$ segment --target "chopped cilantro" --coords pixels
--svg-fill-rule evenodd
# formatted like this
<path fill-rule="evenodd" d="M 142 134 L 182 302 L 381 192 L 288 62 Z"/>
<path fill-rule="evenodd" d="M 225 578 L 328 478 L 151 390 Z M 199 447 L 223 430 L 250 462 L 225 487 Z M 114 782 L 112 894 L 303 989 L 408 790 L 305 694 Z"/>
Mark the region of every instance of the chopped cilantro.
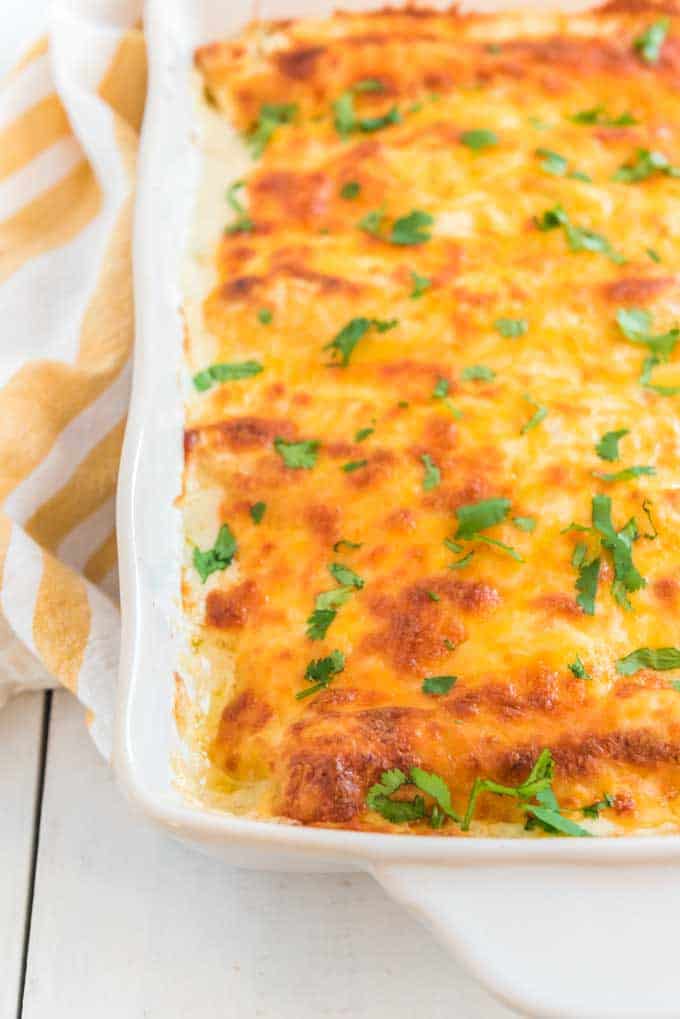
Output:
<path fill-rule="evenodd" d="M 361 468 L 365 467 L 368 463 L 368 459 L 361 459 L 363 460 L 351 461 L 346 463 L 342 466 L 342 470 L 347 473 L 351 473 Z"/>
<path fill-rule="evenodd" d="M 361 429 L 360 429 L 355 433 L 354 440 L 356 442 L 362 442 L 373 434 L 375 430 L 373 427 L 366 427 Z"/>
<path fill-rule="evenodd" d="M 251 232 L 254 226 L 253 221 L 240 201 L 237 196 L 239 190 L 244 187 L 246 182 L 243 180 L 237 180 L 228 188 L 226 197 L 229 205 L 236 214 L 236 220 L 225 229 L 225 233 L 232 234 L 243 232 Z"/>
<path fill-rule="evenodd" d="M 619 455 L 618 444 L 619 440 L 629 434 L 629 429 L 620 429 L 618 430 L 606 432 L 601 438 L 595 446 L 595 450 L 600 458 L 610 462 L 618 459 Z"/>
<path fill-rule="evenodd" d="M 631 184 L 643 181 L 654 175 L 659 174 L 674 177 L 680 177 L 680 168 L 673 166 L 663 153 L 642 148 L 638 148 L 634 157 L 618 169 L 613 176 L 613 180 L 620 181 Z"/>
<path fill-rule="evenodd" d="M 606 483 L 613 483 L 631 480 L 641 476 L 651 476 L 656 474 L 655 468 L 650 466 L 639 466 L 635 465 L 613 473 L 609 473 L 593 472 L 594 476 Z"/>
<path fill-rule="evenodd" d="M 306 635 L 309 639 L 314 640 L 324 639 L 329 627 L 337 615 L 337 611 L 333 609 L 315 609 L 307 619 L 307 626 Z"/>
<path fill-rule="evenodd" d="M 345 183 L 341 188 L 339 193 L 341 197 L 346 200 L 353 200 L 361 193 L 361 184 L 357 181 L 353 180 Z"/>
<path fill-rule="evenodd" d="M 532 533 L 536 527 L 536 521 L 534 518 L 530 517 L 517 516 L 512 519 L 513 524 L 521 530 L 528 533 Z"/>
<path fill-rule="evenodd" d="M 293 469 L 312 469 L 316 464 L 320 443 L 316 440 L 306 440 L 295 442 L 290 442 L 278 436 L 274 441 L 274 447 L 276 451 L 283 460 L 286 467 Z"/>
<path fill-rule="evenodd" d="M 193 376 L 193 383 L 196 389 L 201 392 L 207 391 L 215 384 L 248 378 L 260 373 L 263 369 L 262 365 L 255 361 L 248 361 L 237 363 L 216 363 Z"/>
<path fill-rule="evenodd" d="M 408 214 L 395 220 L 390 231 L 384 236 L 382 229 L 384 214 L 381 210 L 372 210 L 364 216 L 358 225 L 360 229 L 389 243 L 401 246 L 421 244 L 429 240 L 431 235 L 428 229 L 434 222 L 433 216 L 421 210 L 413 210 Z"/>
<path fill-rule="evenodd" d="M 357 115 L 355 104 L 355 95 L 359 93 L 376 92 L 381 92 L 385 89 L 380 81 L 373 79 L 366 79 L 356 83 L 344 92 L 333 102 L 332 107 L 336 131 L 345 139 L 355 132 L 371 133 L 391 125 L 401 122 L 401 114 L 397 107 L 393 105 L 384 115 L 363 118 Z"/>
<path fill-rule="evenodd" d="M 443 399 L 448 395 L 450 386 L 449 381 L 441 376 L 436 383 L 432 394 L 433 398 L 439 399 Z"/>
<path fill-rule="evenodd" d="M 567 173 L 568 167 L 568 160 L 559 154 L 551 150 L 543 148 L 539 148 L 535 150 L 535 155 L 542 158 L 541 169 L 550 174 L 559 176 L 563 176 Z"/>
<path fill-rule="evenodd" d="M 429 240 L 431 235 L 428 229 L 434 222 L 433 217 L 428 213 L 418 210 L 413 210 L 407 215 L 396 220 L 392 227 L 390 242 L 397 245 L 416 245 L 421 244 Z"/>
<path fill-rule="evenodd" d="M 680 338 L 680 329 L 674 327 L 665 333 L 655 335 L 650 332 L 652 321 L 651 315 L 647 310 L 638 308 L 622 308 L 617 311 L 616 320 L 619 327 L 624 336 L 632 343 L 648 347 L 653 357 L 666 361 L 673 352 Z"/>
<path fill-rule="evenodd" d="M 584 816 L 590 818 L 597 819 L 602 810 L 611 808 L 614 804 L 614 798 L 609 794 L 604 794 L 602 799 L 589 805 L 582 807 L 581 809 Z"/>
<path fill-rule="evenodd" d="M 351 550 L 357 549 L 361 547 L 363 543 L 357 543 L 350 541 L 346 539 L 341 539 L 332 546 L 334 552 L 338 553 L 343 546 Z"/>
<path fill-rule="evenodd" d="M 421 689 L 423 693 L 430 695 L 443 695 L 449 692 L 455 684 L 457 680 L 457 676 L 435 676 L 424 678 Z"/>
<path fill-rule="evenodd" d="M 503 785 L 490 779 L 476 778 L 472 788 L 461 827 L 463 831 L 469 830 L 478 797 L 483 791 L 516 799 L 523 810 L 528 813 L 549 831 L 574 836 L 588 836 L 588 832 L 561 815 L 558 803 L 551 789 L 554 771 L 554 762 L 550 750 L 546 748 L 541 752 L 530 773 L 523 783 L 515 787 Z M 538 805 L 529 803 L 533 799 L 538 800 Z"/>
<path fill-rule="evenodd" d="M 312 683 L 312 686 L 296 693 L 295 698 L 300 700 L 312 695 L 326 688 L 334 677 L 344 670 L 345 661 L 343 653 L 336 649 L 329 656 L 310 661 L 306 669 L 304 678 Z"/>
<path fill-rule="evenodd" d="M 427 594 L 430 600 L 435 602 L 439 602 L 441 599 L 440 595 L 433 591 L 429 590 L 428 589 Z"/>
<path fill-rule="evenodd" d="M 439 469 L 428 454 L 424 454 L 420 457 L 424 467 L 423 490 L 428 491 L 438 486 L 441 481 L 441 473 Z"/>
<path fill-rule="evenodd" d="M 461 374 L 461 378 L 466 381 L 470 380 L 477 381 L 491 381 L 496 377 L 496 373 L 491 369 L 484 365 L 473 365 L 464 368 Z"/>
<path fill-rule="evenodd" d="M 412 784 L 436 801 L 431 813 L 430 822 L 433 827 L 440 827 L 443 822 L 441 812 L 459 822 L 461 818 L 452 810 L 450 791 L 445 781 L 440 776 L 415 767 L 410 772 L 408 777 L 398 769 L 383 772 L 380 777 L 380 781 L 369 788 L 366 797 L 366 805 L 392 823 L 404 823 L 425 818 L 425 802 L 422 796 L 417 795 L 411 800 L 395 800 L 390 797 L 405 784 Z"/>
<path fill-rule="evenodd" d="M 594 615 L 600 567 L 600 558 L 596 557 L 589 562 L 585 562 L 586 545 L 576 546 L 580 554 L 576 557 L 581 561 L 576 563 L 579 572 L 576 583 L 577 595 L 577 603 L 582 609 L 585 614 Z"/>
<path fill-rule="evenodd" d="M 588 673 L 579 655 L 576 655 L 574 662 L 568 665 L 569 669 L 576 678 L 585 679 L 590 679 L 592 678 Z"/>
<path fill-rule="evenodd" d="M 410 295 L 411 299 L 416 299 L 422 296 L 432 285 L 432 280 L 425 276 L 419 275 L 416 270 L 411 270 L 412 288 Z"/>
<path fill-rule="evenodd" d="M 578 252 L 584 251 L 603 254 L 616 264 L 622 264 L 625 260 L 622 255 L 614 250 L 606 237 L 588 229 L 575 226 L 562 206 L 558 204 L 551 209 L 545 211 L 541 217 L 535 218 L 535 223 L 539 230 L 546 231 L 559 228 L 563 228 L 569 248 L 573 251 Z"/>
<path fill-rule="evenodd" d="M 680 649 L 675 647 L 662 647 L 660 648 L 640 648 L 617 661 L 616 666 L 618 674 L 627 676 L 632 675 L 644 668 L 659 671 L 665 671 L 680 668 Z"/>
<path fill-rule="evenodd" d="M 650 248 L 646 248 L 645 251 L 648 256 L 653 262 L 658 263 L 662 261 L 660 256 L 654 249 Z"/>
<path fill-rule="evenodd" d="M 667 386 L 651 383 L 651 373 L 653 369 L 661 363 L 661 359 L 655 356 L 651 356 L 644 359 L 639 382 L 643 387 L 660 395 L 666 397 L 671 397 L 680 394 L 680 386 Z"/>
<path fill-rule="evenodd" d="M 468 565 L 474 555 L 474 551 L 470 551 L 465 555 L 458 560 L 454 561 L 453 563 L 449 564 L 449 569 L 461 569 Z"/>
<path fill-rule="evenodd" d="M 281 125 L 291 123 L 297 114 L 298 106 L 294 103 L 272 104 L 267 103 L 261 105 L 257 122 L 254 125 L 247 136 L 247 140 L 250 146 L 252 154 L 255 158 L 260 157 L 277 128 Z"/>
<path fill-rule="evenodd" d="M 259 501 L 250 507 L 250 515 L 254 523 L 260 524 L 263 518 L 267 508 L 266 503 L 262 501 Z"/>
<path fill-rule="evenodd" d="M 490 130 L 478 129 L 464 131 L 460 134 L 459 139 L 462 144 L 473 150 L 478 151 L 498 144 L 499 140 L 497 134 Z"/>
<path fill-rule="evenodd" d="M 548 413 L 548 409 L 535 402 L 529 395 L 525 394 L 524 399 L 534 407 L 536 408 L 534 413 L 528 421 L 521 427 L 520 432 L 523 435 L 532 430 L 536 427 L 544 420 Z"/>
<path fill-rule="evenodd" d="M 505 520 L 511 505 L 510 500 L 503 498 L 489 498 L 473 503 L 460 506 L 454 511 L 458 522 L 458 527 L 455 535 L 455 539 L 475 539 L 479 533 Z"/>
<path fill-rule="evenodd" d="M 643 33 L 634 39 L 633 46 L 643 61 L 649 64 L 657 64 L 660 58 L 662 48 L 670 27 L 670 19 L 664 17 L 654 22 L 645 29 Z"/>
<path fill-rule="evenodd" d="M 599 105 L 590 109 L 584 110 L 570 116 L 568 119 L 577 124 L 588 125 L 608 126 L 613 127 L 632 126 L 638 123 L 631 113 L 627 111 L 616 117 L 609 116 L 602 105 Z"/>
<path fill-rule="evenodd" d="M 396 319 L 389 320 L 371 319 L 363 317 L 357 317 L 348 322 L 323 349 L 332 351 L 333 356 L 340 356 L 340 367 L 347 367 L 355 347 L 372 326 L 379 332 L 385 332 L 395 327 L 398 323 Z"/>
<path fill-rule="evenodd" d="M 518 319 L 506 318 L 500 317 L 494 323 L 494 327 L 499 334 L 505 338 L 516 338 L 525 334 L 528 329 L 528 322 L 524 319 Z"/>
<path fill-rule="evenodd" d="M 592 524 L 601 537 L 602 546 L 610 553 L 614 567 L 615 575 L 612 587 L 612 593 L 616 601 L 625 608 L 631 608 L 626 593 L 632 593 L 646 586 L 646 581 L 635 568 L 632 558 L 632 543 L 638 536 L 635 520 L 631 519 L 620 531 L 616 531 L 611 520 L 611 498 L 603 495 L 595 495 L 592 500 Z"/>
<path fill-rule="evenodd" d="M 345 565 L 338 563 L 333 563 L 328 566 L 329 572 L 340 585 L 352 587 L 356 589 L 361 589 L 364 585 L 364 580 L 354 571 Z"/>
<path fill-rule="evenodd" d="M 195 546 L 193 550 L 193 564 L 203 584 L 213 572 L 225 570 L 231 563 L 237 550 L 237 541 L 227 524 L 221 524 L 214 546 L 210 549 L 203 551 Z"/>
<path fill-rule="evenodd" d="M 258 312 L 258 318 L 259 322 L 266 325 L 271 323 L 273 315 L 270 309 L 263 307 Z"/>

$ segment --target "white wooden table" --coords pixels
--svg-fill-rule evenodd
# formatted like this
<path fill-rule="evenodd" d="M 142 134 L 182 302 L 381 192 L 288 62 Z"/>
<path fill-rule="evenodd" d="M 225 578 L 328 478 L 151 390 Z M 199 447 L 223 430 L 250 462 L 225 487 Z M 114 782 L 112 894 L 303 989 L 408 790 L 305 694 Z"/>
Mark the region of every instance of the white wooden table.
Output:
<path fill-rule="evenodd" d="M 415 1014 L 424 1019 L 501 1019 L 512 1015 L 478 988 L 420 926 L 387 898 L 368 876 L 305 876 L 238 871 L 187 850 L 133 814 L 89 740 L 79 705 L 65 693 L 20 696 L 0 713 L 0 1019 L 214 1019 L 411 1019 Z M 22 49 L 44 27 L 47 0 L 2 0 L 3 26 L 0 36 L 0 74 L 5 72 Z"/>

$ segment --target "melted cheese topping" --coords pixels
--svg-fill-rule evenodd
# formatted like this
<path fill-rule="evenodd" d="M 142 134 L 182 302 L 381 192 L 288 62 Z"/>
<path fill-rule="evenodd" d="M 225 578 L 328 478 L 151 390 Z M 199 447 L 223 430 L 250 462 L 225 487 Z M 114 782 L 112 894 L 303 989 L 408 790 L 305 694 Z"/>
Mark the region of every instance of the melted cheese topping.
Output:
<path fill-rule="evenodd" d="M 563 17 L 535 13 L 492 17 L 386 12 L 250 26 L 240 39 L 204 47 L 196 56 L 211 109 L 213 147 L 229 137 L 229 123 L 248 133 L 266 104 L 296 104 L 255 161 L 245 160 L 217 183 L 220 194 L 242 169 L 248 228 L 220 234 L 233 218 L 222 196 L 202 220 L 219 240 L 193 255 L 193 278 L 211 289 L 203 303 L 187 298 L 186 363 L 190 376 L 216 363 L 261 362 L 261 373 L 187 395 L 184 606 L 195 632 L 188 669 L 207 676 L 211 703 L 190 726 L 208 762 L 202 784 L 224 807 L 309 824 L 401 831 L 364 805 L 367 790 L 384 769 L 419 766 L 444 778 L 460 811 L 476 776 L 519 784 L 545 746 L 556 759 L 554 791 L 567 814 L 609 794 L 614 802 L 592 831 L 675 830 L 680 812 L 680 698 L 670 674 L 647 669 L 621 676 L 615 662 L 637 648 L 675 645 L 680 594 L 679 396 L 665 395 L 638 382 L 647 347 L 625 338 L 615 319 L 619 308 L 645 308 L 655 336 L 672 329 L 678 315 L 677 238 L 680 231 L 680 182 L 662 169 L 633 184 L 612 177 L 644 148 L 680 164 L 680 28 L 674 3 L 616 2 L 600 12 Z M 613 597 L 612 553 L 602 550 L 594 615 L 578 605 L 573 550 L 585 541 L 588 562 L 598 554 L 599 536 L 564 528 L 590 524 L 592 498 L 610 495 L 615 529 L 636 518 L 633 561 L 646 582 L 625 607 Z M 490 497 L 510 500 L 510 512 L 482 535 L 510 546 L 523 561 L 478 538 L 462 540 L 460 553 L 444 546 L 457 527 L 456 509 Z M 348 594 L 322 640 L 305 635 L 317 595 L 340 586 L 328 569 L 335 562 L 350 567 L 364 582 Z M 380 118 L 396 106 L 399 122 L 342 136 L 334 125 L 333 102 L 367 78 L 380 86 L 352 93 L 356 118 Z M 238 542 L 233 562 L 201 583 L 192 564 L 193 547 L 210 548 L 225 521 Z M 487 794 L 480 797 L 473 833 L 497 833 L 524 820 L 514 800 Z M 322 691 L 300 700 L 307 665 L 338 650 L 345 666 Z M 345 368 L 326 346 L 355 318 L 396 323 L 388 329 L 367 326 Z M 663 14 L 672 20 L 657 62 L 646 62 L 634 40 Z M 417 209 L 433 218 L 419 243 L 391 243 L 392 224 Z M 276 439 L 319 443 L 313 467 L 288 467 L 275 447 Z M 625 428 L 616 462 L 601 461 L 594 447 L 604 433 Z M 680 379 L 673 357 L 652 369 L 651 383 L 673 387 Z M 634 465 L 653 466 L 655 473 L 609 483 L 596 476 Z M 441 697 L 422 692 L 424 678 L 455 675 L 456 683 Z M 526 331 L 516 337 L 501 335 L 498 319 L 525 320 Z M 536 222 L 559 205 L 569 218 L 543 231 Z M 357 225 L 374 209 L 384 214 L 377 237 Z M 465 143 L 469 131 L 493 132 L 492 144 L 477 149 Z M 424 455 L 439 469 L 439 484 L 426 485 Z M 535 519 L 531 533 L 513 524 L 515 516 Z M 594 123 L 574 123 L 573 115 L 590 109 Z M 431 283 L 414 297 L 414 273 Z M 250 509 L 262 501 L 267 509 L 257 525 Z M 350 181 L 360 185 L 356 197 L 341 196 Z M 588 679 L 569 670 L 579 657 Z M 450 822 L 437 835 L 459 835 Z M 407 828 L 429 834 L 425 822 Z"/>

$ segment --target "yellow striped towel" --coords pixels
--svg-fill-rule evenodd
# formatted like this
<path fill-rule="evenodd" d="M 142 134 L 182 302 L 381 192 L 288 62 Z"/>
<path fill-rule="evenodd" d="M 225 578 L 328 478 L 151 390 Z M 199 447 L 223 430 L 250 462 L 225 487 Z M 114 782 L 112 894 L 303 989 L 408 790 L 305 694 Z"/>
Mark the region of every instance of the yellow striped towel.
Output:
<path fill-rule="evenodd" d="M 49 38 L 33 48 L 0 87 L 0 523 L 0 706 L 13 692 L 61 684 L 75 693 L 87 709 L 92 734 L 102 754 L 109 755 L 119 642 L 114 515 L 115 486 L 129 391 L 133 320 L 130 247 L 136 149 L 146 90 L 146 59 L 137 3 L 132 0 L 105 0 L 95 5 L 72 0 L 54 6 Z"/>

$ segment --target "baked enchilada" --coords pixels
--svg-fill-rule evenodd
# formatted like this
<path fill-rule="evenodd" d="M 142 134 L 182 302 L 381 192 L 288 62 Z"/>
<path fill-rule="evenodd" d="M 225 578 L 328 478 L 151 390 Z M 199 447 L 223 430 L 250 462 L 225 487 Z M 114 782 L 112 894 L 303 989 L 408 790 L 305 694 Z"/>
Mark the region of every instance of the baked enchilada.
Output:
<path fill-rule="evenodd" d="M 196 764 L 185 784 L 222 809 L 302 824 L 444 836 L 511 834 L 583 836 L 677 830 L 680 814 L 680 539 L 677 239 L 680 217 L 680 5 L 629 0 L 583 14 L 520 13 L 490 17 L 408 10 L 251 24 L 239 38 L 206 46 L 196 53 L 204 176 L 187 263 L 183 606 L 190 637 L 178 677 L 177 718 Z"/>

